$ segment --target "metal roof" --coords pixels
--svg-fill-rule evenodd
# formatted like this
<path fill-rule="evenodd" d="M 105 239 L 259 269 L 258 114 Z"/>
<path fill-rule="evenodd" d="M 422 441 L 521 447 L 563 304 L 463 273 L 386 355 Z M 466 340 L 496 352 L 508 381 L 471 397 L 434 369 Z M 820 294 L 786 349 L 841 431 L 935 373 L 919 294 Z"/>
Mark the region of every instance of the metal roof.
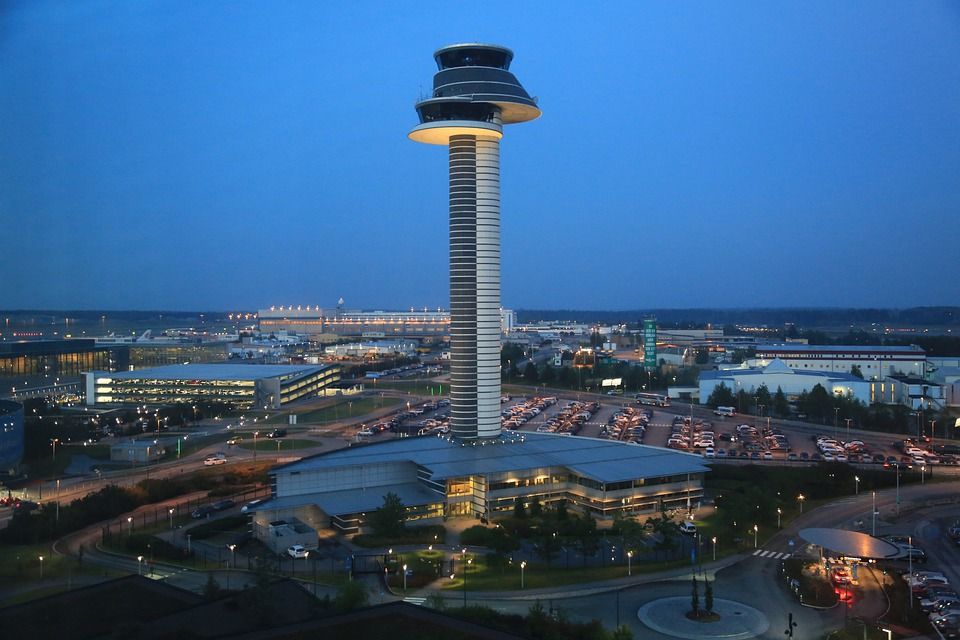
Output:
<path fill-rule="evenodd" d="M 180 364 L 113 373 L 102 373 L 97 375 L 115 380 L 134 379 L 180 380 L 199 380 L 210 381 L 217 380 L 254 381 L 266 378 L 303 375 L 318 372 L 329 366 L 301 365 L 232 364 Z"/>
<path fill-rule="evenodd" d="M 838 529 L 824 528 L 807 528 L 799 531 L 799 536 L 805 541 L 825 548 L 843 555 L 868 559 L 888 559 L 901 555 L 901 550 L 893 543 L 862 533 Z"/>
<path fill-rule="evenodd" d="M 778 352 L 788 352 L 839 353 L 843 354 L 847 353 L 906 354 L 924 354 L 925 350 L 915 345 L 906 346 L 902 345 L 818 345 L 798 343 L 784 343 L 782 344 L 759 344 L 756 349 L 757 353 Z"/>
<path fill-rule="evenodd" d="M 666 449 L 593 438 L 533 433 L 505 433 L 498 438 L 474 444 L 430 436 L 395 439 L 323 453 L 272 469 L 274 474 L 393 462 L 409 461 L 431 471 L 431 480 L 440 481 L 450 478 L 550 468 L 564 467 L 601 482 L 615 482 L 639 478 L 657 477 L 709 471 L 700 456 Z"/>
<path fill-rule="evenodd" d="M 266 512 L 271 510 L 290 509 L 305 506 L 316 505 L 327 514 L 340 515 L 372 511 L 382 507 L 384 495 L 389 492 L 396 494 L 405 506 L 423 505 L 441 503 L 446 499 L 444 495 L 430 490 L 420 483 L 403 483 L 392 485 L 295 495 L 270 499 L 249 510 Z"/>

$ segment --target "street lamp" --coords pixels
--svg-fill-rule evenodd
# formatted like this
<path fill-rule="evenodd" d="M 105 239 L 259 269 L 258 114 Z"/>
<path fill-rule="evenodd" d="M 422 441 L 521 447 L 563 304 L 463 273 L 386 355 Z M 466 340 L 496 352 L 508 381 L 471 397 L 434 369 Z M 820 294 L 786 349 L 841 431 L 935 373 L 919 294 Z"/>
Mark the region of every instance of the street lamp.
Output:
<path fill-rule="evenodd" d="M 896 515 L 899 516 L 900 510 L 900 464 L 895 464 L 896 472 Z"/>
<path fill-rule="evenodd" d="M 803 503 L 805 499 L 805 497 L 802 493 L 798 495 L 798 499 L 800 506 L 800 514 L 804 513 L 803 512 Z"/>
<path fill-rule="evenodd" d="M 43 563 L 44 557 L 41 555 L 38 557 L 40 565 L 40 578 L 42 581 L 43 577 Z"/>
<path fill-rule="evenodd" d="M 235 568 L 235 554 L 236 544 L 228 544 L 227 547 L 230 550 L 231 554 L 231 568 Z"/>
<path fill-rule="evenodd" d="M 521 589 L 524 589 L 524 572 L 526 565 L 526 561 L 521 561 L 520 565 L 521 571 Z"/>
<path fill-rule="evenodd" d="M 143 556 L 138 554 L 137 558 L 138 562 L 138 576 L 143 574 L 142 573 L 142 568 Z"/>
<path fill-rule="evenodd" d="M 52 447 L 52 458 L 55 462 L 56 456 L 56 448 L 57 446 L 60 442 L 59 438 L 54 438 L 50 440 Z"/>
<path fill-rule="evenodd" d="M 403 587 L 404 593 L 407 589 L 407 572 L 408 566 L 409 565 L 405 564 L 402 566 L 403 572 Z"/>
<path fill-rule="evenodd" d="M 472 563 L 472 558 L 468 559 L 466 564 L 464 567 L 463 595 L 463 606 L 466 607 L 467 597 L 467 576 L 469 572 L 469 568 Z"/>
<path fill-rule="evenodd" d="M 872 490 L 872 531 L 871 535 L 875 537 L 876 531 L 876 517 L 878 513 L 876 507 L 876 492 Z"/>
<path fill-rule="evenodd" d="M 176 509 L 172 508 L 171 507 L 168 511 L 170 523 L 170 528 L 173 529 L 173 515 Z"/>
<path fill-rule="evenodd" d="M 632 576 L 631 562 L 633 553 L 632 549 L 627 551 L 628 565 L 628 576 Z"/>
<path fill-rule="evenodd" d="M 925 465 L 921 465 L 921 485 L 925 484 Z"/>
<path fill-rule="evenodd" d="M 715 535 L 711 540 L 712 542 L 713 556 L 713 560 L 716 561 L 716 549 L 717 539 Z"/>
<path fill-rule="evenodd" d="M 254 445 L 253 449 L 254 455 L 254 460 L 256 460 L 257 454 L 257 440 L 259 433 L 258 431 L 254 431 L 253 434 Z"/>
<path fill-rule="evenodd" d="M 779 506 L 777 509 L 777 517 L 778 515 L 777 526 L 779 530 L 781 527 L 781 520 L 782 510 Z"/>
<path fill-rule="evenodd" d="M 755 540 L 755 550 L 758 546 L 758 525 L 754 524 L 753 529 Z"/>
<path fill-rule="evenodd" d="M 892 631 L 889 629 L 883 628 L 879 629 L 887 634 L 887 640 L 892 640 Z"/>
<path fill-rule="evenodd" d="M 859 485 L 860 479 L 858 475 L 854 475 L 855 485 L 855 495 L 858 496 L 859 494 Z"/>
<path fill-rule="evenodd" d="M 127 520 L 128 524 L 128 536 L 132 536 L 132 526 L 133 518 L 132 516 L 128 516 Z"/>

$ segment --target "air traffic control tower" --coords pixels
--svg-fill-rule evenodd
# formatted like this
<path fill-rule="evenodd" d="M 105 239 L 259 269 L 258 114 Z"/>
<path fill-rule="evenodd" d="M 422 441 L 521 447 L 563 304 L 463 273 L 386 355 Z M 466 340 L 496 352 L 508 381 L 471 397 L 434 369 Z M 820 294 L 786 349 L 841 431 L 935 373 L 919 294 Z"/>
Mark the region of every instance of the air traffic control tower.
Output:
<path fill-rule="evenodd" d="M 415 142 L 449 146 L 451 397 L 451 434 L 462 441 L 499 437 L 501 431 L 500 410 L 500 141 L 504 125 L 529 121 L 540 117 L 541 111 L 509 69 L 514 53 L 503 46 L 469 43 L 444 47 L 433 53 L 439 69 L 434 78 L 432 96 L 415 104 L 420 122 L 408 135 Z"/>

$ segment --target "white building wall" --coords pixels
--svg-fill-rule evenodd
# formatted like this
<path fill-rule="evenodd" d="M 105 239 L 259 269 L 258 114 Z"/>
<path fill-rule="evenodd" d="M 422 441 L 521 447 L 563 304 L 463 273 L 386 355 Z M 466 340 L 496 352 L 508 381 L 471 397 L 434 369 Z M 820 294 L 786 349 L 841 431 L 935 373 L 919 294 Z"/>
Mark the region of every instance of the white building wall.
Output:
<path fill-rule="evenodd" d="M 276 491 L 279 496 L 299 495 L 331 491 L 386 486 L 403 483 L 408 483 L 417 481 L 416 466 L 412 462 L 398 461 L 364 465 L 346 466 L 328 470 L 305 471 L 290 473 L 276 473 Z"/>

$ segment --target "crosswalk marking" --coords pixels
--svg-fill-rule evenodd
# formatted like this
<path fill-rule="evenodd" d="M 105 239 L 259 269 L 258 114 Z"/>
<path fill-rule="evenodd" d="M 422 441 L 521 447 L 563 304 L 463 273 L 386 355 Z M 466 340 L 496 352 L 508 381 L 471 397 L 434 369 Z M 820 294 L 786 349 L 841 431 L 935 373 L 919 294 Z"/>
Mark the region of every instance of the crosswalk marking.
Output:
<path fill-rule="evenodd" d="M 790 553 L 784 552 L 778 552 L 770 550 L 756 549 L 751 556 L 755 557 L 776 560 L 781 560 L 790 557 Z"/>
<path fill-rule="evenodd" d="M 404 603 L 405 602 L 416 605 L 423 605 L 426 601 L 426 597 L 407 597 L 403 598 Z"/>

